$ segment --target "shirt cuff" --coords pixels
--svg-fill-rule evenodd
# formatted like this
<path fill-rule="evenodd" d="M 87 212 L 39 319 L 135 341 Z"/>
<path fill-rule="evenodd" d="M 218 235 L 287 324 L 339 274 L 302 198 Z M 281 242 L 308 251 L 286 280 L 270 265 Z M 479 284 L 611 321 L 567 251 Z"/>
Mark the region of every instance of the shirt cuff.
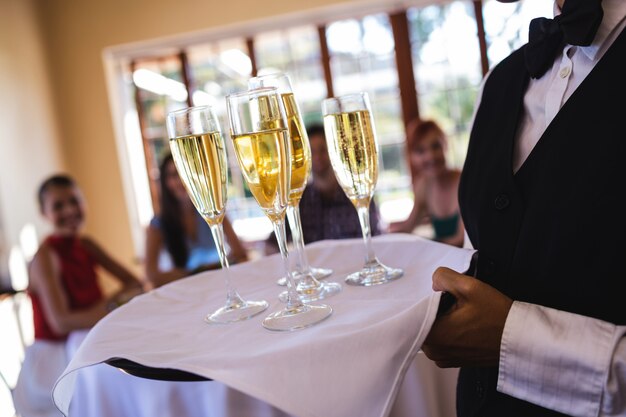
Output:
<path fill-rule="evenodd" d="M 587 417 L 598 416 L 604 387 L 607 380 L 613 350 L 615 326 L 607 322 L 575 314 L 523 302 L 514 302 L 507 317 L 501 343 L 497 391 L 535 404 L 550 409 L 574 416 Z"/>

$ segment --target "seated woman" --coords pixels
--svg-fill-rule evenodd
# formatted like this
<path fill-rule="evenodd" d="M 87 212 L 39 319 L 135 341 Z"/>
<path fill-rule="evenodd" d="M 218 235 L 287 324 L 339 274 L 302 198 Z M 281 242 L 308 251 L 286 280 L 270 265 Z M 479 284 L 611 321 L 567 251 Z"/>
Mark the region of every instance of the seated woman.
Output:
<path fill-rule="evenodd" d="M 171 153 L 163 158 L 160 167 L 160 215 L 154 217 L 147 229 L 146 239 L 145 270 L 148 279 L 154 288 L 203 270 L 219 268 L 220 264 L 218 253 L 209 227 L 194 207 L 178 174 Z M 226 216 L 223 223 L 226 242 L 230 250 L 229 260 L 234 263 L 247 260 L 247 253 Z"/>
<path fill-rule="evenodd" d="M 457 195 L 461 171 L 451 168 L 447 165 L 445 153 L 447 145 L 446 135 L 436 122 L 429 120 L 415 120 L 408 125 L 407 145 L 409 162 L 412 178 L 414 200 L 413 209 L 406 220 L 389 224 L 389 231 L 411 233 L 416 227 L 424 222 L 430 222 L 434 230 L 434 239 L 441 242 L 456 246 L 462 247 L 464 239 L 464 227 L 460 215 Z"/>
<path fill-rule="evenodd" d="M 81 234 L 85 219 L 85 205 L 82 194 L 74 180 L 66 175 L 55 175 L 44 181 L 39 188 L 38 197 L 41 213 L 52 226 L 52 233 L 43 241 L 29 266 L 29 284 L 28 291 L 32 304 L 35 342 L 27 348 L 25 358 L 14 392 L 15 408 L 22 417 L 41 416 L 61 416 L 51 400 L 51 392 L 55 382 L 69 362 L 66 352 L 66 340 L 69 333 L 75 330 L 91 328 L 112 309 L 141 291 L 141 284 L 133 274 L 113 258 L 92 239 Z M 97 271 L 99 267 L 103 268 L 122 284 L 121 291 L 106 299 L 99 285 Z"/>

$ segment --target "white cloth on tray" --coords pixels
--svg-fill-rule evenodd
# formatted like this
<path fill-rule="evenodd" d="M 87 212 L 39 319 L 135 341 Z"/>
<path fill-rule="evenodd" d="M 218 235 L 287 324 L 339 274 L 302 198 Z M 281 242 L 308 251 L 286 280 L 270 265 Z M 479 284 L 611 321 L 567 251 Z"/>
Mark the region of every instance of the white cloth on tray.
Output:
<path fill-rule="evenodd" d="M 335 273 L 328 279 L 344 283 L 342 292 L 323 301 L 334 308 L 333 316 L 323 322 L 309 328 L 293 332 L 272 332 L 263 328 L 260 324 L 266 315 L 283 307 L 276 297 L 282 289 L 274 284 L 282 274 L 282 260 L 276 255 L 231 267 L 231 279 L 243 298 L 251 300 L 263 298 L 270 302 L 270 309 L 247 321 L 226 325 L 211 325 L 204 322 L 204 315 L 225 303 L 225 287 L 222 271 L 205 272 L 170 284 L 137 297 L 99 322 L 89 333 L 54 388 L 53 397 L 57 406 L 67 415 L 78 370 L 114 357 L 122 357 L 148 366 L 179 369 L 214 379 L 299 417 L 346 416 L 379 417 L 388 415 L 403 378 L 430 329 L 438 306 L 439 294 L 431 290 L 432 273 L 440 265 L 459 271 L 467 270 L 473 252 L 409 235 L 394 234 L 375 237 L 373 243 L 379 259 L 388 266 L 404 268 L 405 276 L 391 283 L 369 287 L 348 286 L 341 280 L 345 275 L 363 267 L 364 247 L 360 239 L 317 242 L 306 247 L 311 265 L 333 268 Z"/>

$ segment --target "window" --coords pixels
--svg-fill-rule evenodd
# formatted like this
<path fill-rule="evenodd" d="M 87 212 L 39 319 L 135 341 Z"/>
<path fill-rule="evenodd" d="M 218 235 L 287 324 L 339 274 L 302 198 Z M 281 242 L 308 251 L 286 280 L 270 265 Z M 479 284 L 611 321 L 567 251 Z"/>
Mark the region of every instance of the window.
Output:
<path fill-rule="evenodd" d="M 386 14 L 377 14 L 364 17 L 359 20 L 351 19 L 334 22 L 327 27 L 326 33 L 330 57 L 330 63 L 333 76 L 333 84 L 336 96 L 362 91 L 368 92 L 371 104 L 375 127 L 380 149 L 380 171 L 375 197 L 384 220 L 389 221 L 405 216 L 405 212 L 398 212 L 393 200 L 410 193 L 410 180 L 406 161 L 403 152 L 405 136 L 398 83 L 398 75 L 395 58 L 394 41 L 389 19 Z"/>
<path fill-rule="evenodd" d="M 207 104 L 213 106 L 221 125 L 226 145 L 229 173 L 227 214 L 238 234 L 247 240 L 255 240 L 264 238 L 271 230 L 271 225 L 265 221 L 265 217 L 257 204 L 253 201 L 239 169 L 233 147 L 229 136 L 225 97 L 229 94 L 244 90 L 247 86 L 247 81 L 252 75 L 252 63 L 245 40 L 241 38 L 234 38 L 207 44 L 195 45 L 188 48 L 186 52 L 189 63 L 189 73 L 193 104 L 198 105 Z"/>
<path fill-rule="evenodd" d="M 447 132 L 449 139 L 448 160 L 454 166 L 461 168 L 466 150 L 475 99 L 482 77 L 479 46 L 476 34 L 477 30 L 472 3 L 467 1 L 456 1 L 449 4 L 428 6 L 422 9 L 409 9 L 408 14 L 410 24 L 412 51 L 421 118 L 433 118 Z"/>
<path fill-rule="evenodd" d="M 141 133 L 147 143 L 146 150 L 147 164 L 153 168 L 153 172 L 148 173 L 151 179 L 158 179 L 158 171 L 154 171 L 158 166 L 161 157 L 167 149 L 167 134 L 165 128 L 165 118 L 168 112 L 182 108 L 186 106 L 188 95 L 187 90 L 183 82 L 179 58 L 175 56 L 137 62 L 132 67 L 132 79 L 137 88 L 135 93 L 137 102 L 141 104 Z"/>
<path fill-rule="evenodd" d="M 297 97 L 305 126 L 314 121 L 321 122 L 321 102 L 327 95 L 320 53 L 319 35 L 316 26 L 308 25 L 284 30 L 262 33 L 255 37 L 254 46 L 259 75 L 277 71 L 282 71 L 289 74 L 296 98 Z"/>
<path fill-rule="evenodd" d="M 333 13 L 312 11 L 309 23 L 302 17 L 295 26 L 288 18 L 274 17 L 271 22 L 247 23 L 242 29 L 248 36 L 219 37 L 212 31 L 204 40 L 196 33 L 183 48 L 179 39 L 169 45 L 164 44 L 161 52 L 152 48 L 142 56 L 141 51 L 124 48 L 112 54 L 108 66 L 118 71 L 121 97 L 118 120 L 123 121 L 121 156 L 127 185 L 129 204 L 137 213 L 130 213 L 137 249 L 142 251 L 145 226 L 158 206 L 158 162 L 168 147 L 164 120 L 169 111 L 193 105 L 212 104 L 221 120 L 223 133 L 227 136 L 224 96 L 245 88 L 250 76 L 278 70 L 289 73 L 306 124 L 321 120 L 321 103 L 331 89 L 334 96 L 361 91 L 369 93 L 380 149 L 380 173 L 376 197 L 384 221 L 400 220 L 409 213 L 412 200 L 410 178 L 406 161 L 404 115 L 420 114 L 422 118 L 434 118 L 443 125 L 450 138 L 449 159 L 454 166 L 461 167 L 465 153 L 475 97 L 488 59 L 493 64 L 524 42 L 529 19 L 537 15 L 550 15 L 552 11 L 531 2 L 501 4 L 493 0 L 486 0 L 482 12 L 485 30 L 485 38 L 480 40 L 475 14 L 483 6 L 480 0 L 456 0 L 441 3 L 433 1 L 431 5 L 386 13 L 387 4 L 380 1 L 378 13 L 362 14 L 336 20 L 329 20 Z M 261 241 L 272 229 L 245 187 L 230 144 L 228 148 L 230 166 L 228 215 L 244 241 Z M 417 95 L 400 95 L 399 82 L 414 86 Z M 411 60 L 411 71 L 396 66 L 398 62 Z M 238 33 L 231 27 L 229 33 Z"/>
<path fill-rule="evenodd" d="M 513 51 L 528 41 L 528 30 L 530 21 L 536 17 L 553 17 L 553 2 L 544 2 L 528 1 L 509 4 L 501 3 L 495 0 L 487 0 L 484 5 L 483 12 L 485 24 L 486 40 L 489 46 L 488 51 L 489 60 L 492 64 L 496 64 L 507 56 Z"/>

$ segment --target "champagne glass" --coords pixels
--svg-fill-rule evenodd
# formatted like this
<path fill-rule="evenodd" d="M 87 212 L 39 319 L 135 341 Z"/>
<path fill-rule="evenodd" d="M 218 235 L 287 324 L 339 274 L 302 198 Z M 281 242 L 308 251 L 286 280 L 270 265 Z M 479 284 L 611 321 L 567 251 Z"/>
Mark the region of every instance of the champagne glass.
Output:
<path fill-rule="evenodd" d="M 285 307 L 281 310 L 273 313 L 264 319 L 263 326 L 269 330 L 286 331 L 295 330 L 311 326 L 328 317 L 332 312 L 332 308 L 326 305 L 311 305 L 302 301 L 297 292 L 295 283 L 289 267 L 289 258 L 286 241 L 285 215 L 288 202 L 291 172 L 290 138 L 284 109 L 280 95 L 275 87 L 255 89 L 228 95 L 226 101 L 232 140 L 239 165 L 251 192 L 259 205 L 273 225 L 284 266 L 284 272 L 287 279 L 288 298 Z"/>
<path fill-rule="evenodd" d="M 227 297 L 225 305 L 206 316 L 206 321 L 213 323 L 228 323 L 248 319 L 264 311 L 270 305 L 265 301 L 246 301 L 238 294 L 231 281 L 228 261 L 225 249 L 223 226 L 227 196 L 227 167 L 224 143 L 221 133 L 218 119 L 210 106 L 198 106 L 169 113 L 167 117 L 167 127 L 171 149 L 176 168 L 195 207 L 210 227 L 218 252 L 227 288 Z"/>
<path fill-rule="evenodd" d="M 323 268 L 314 268 L 310 266 L 305 250 L 300 215 L 299 204 L 311 172 L 311 151 L 307 135 L 298 105 L 293 93 L 290 80 L 287 74 L 278 72 L 252 78 L 248 82 L 249 88 L 276 87 L 281 97 L 287 118 L 289 134 L 291 141 L 291 176 L 289 198 L 287 209 L 287 216 L 292 235 L 295 251 L 295 266 L 294 277 L 297 281 L 297 290 L 304 302 L 313 301 L 324 298 L 337 293 L 341 290 L 341 285 L 334 282 L 319 283 L 318 279 L 327 277 L 332 274 L 332 270 Z M 280 295 L 280 300 L 285 301 L 288 295 L 287 290 Z M 286 285 L 286 277 L 281 277 L 279 284 Z"/>
<path fill-rule="evenodd" d="M 404 272 L 400 269 L 387 267 L 380 262 L 375 255 L 371 241 L 369 210 L 378 176 L 378 147 L 367 93 L 357 93 L 334 98 L 325 99 L 322 103 L 325 133 L 332 166 L 338 181 L 342 188 L 357 210 L 366 249 L 365 265 L 361 270 L 348 275 L 344 281 L 351 285 L 369 286 L 386 283 L 401 277 Z"/>

